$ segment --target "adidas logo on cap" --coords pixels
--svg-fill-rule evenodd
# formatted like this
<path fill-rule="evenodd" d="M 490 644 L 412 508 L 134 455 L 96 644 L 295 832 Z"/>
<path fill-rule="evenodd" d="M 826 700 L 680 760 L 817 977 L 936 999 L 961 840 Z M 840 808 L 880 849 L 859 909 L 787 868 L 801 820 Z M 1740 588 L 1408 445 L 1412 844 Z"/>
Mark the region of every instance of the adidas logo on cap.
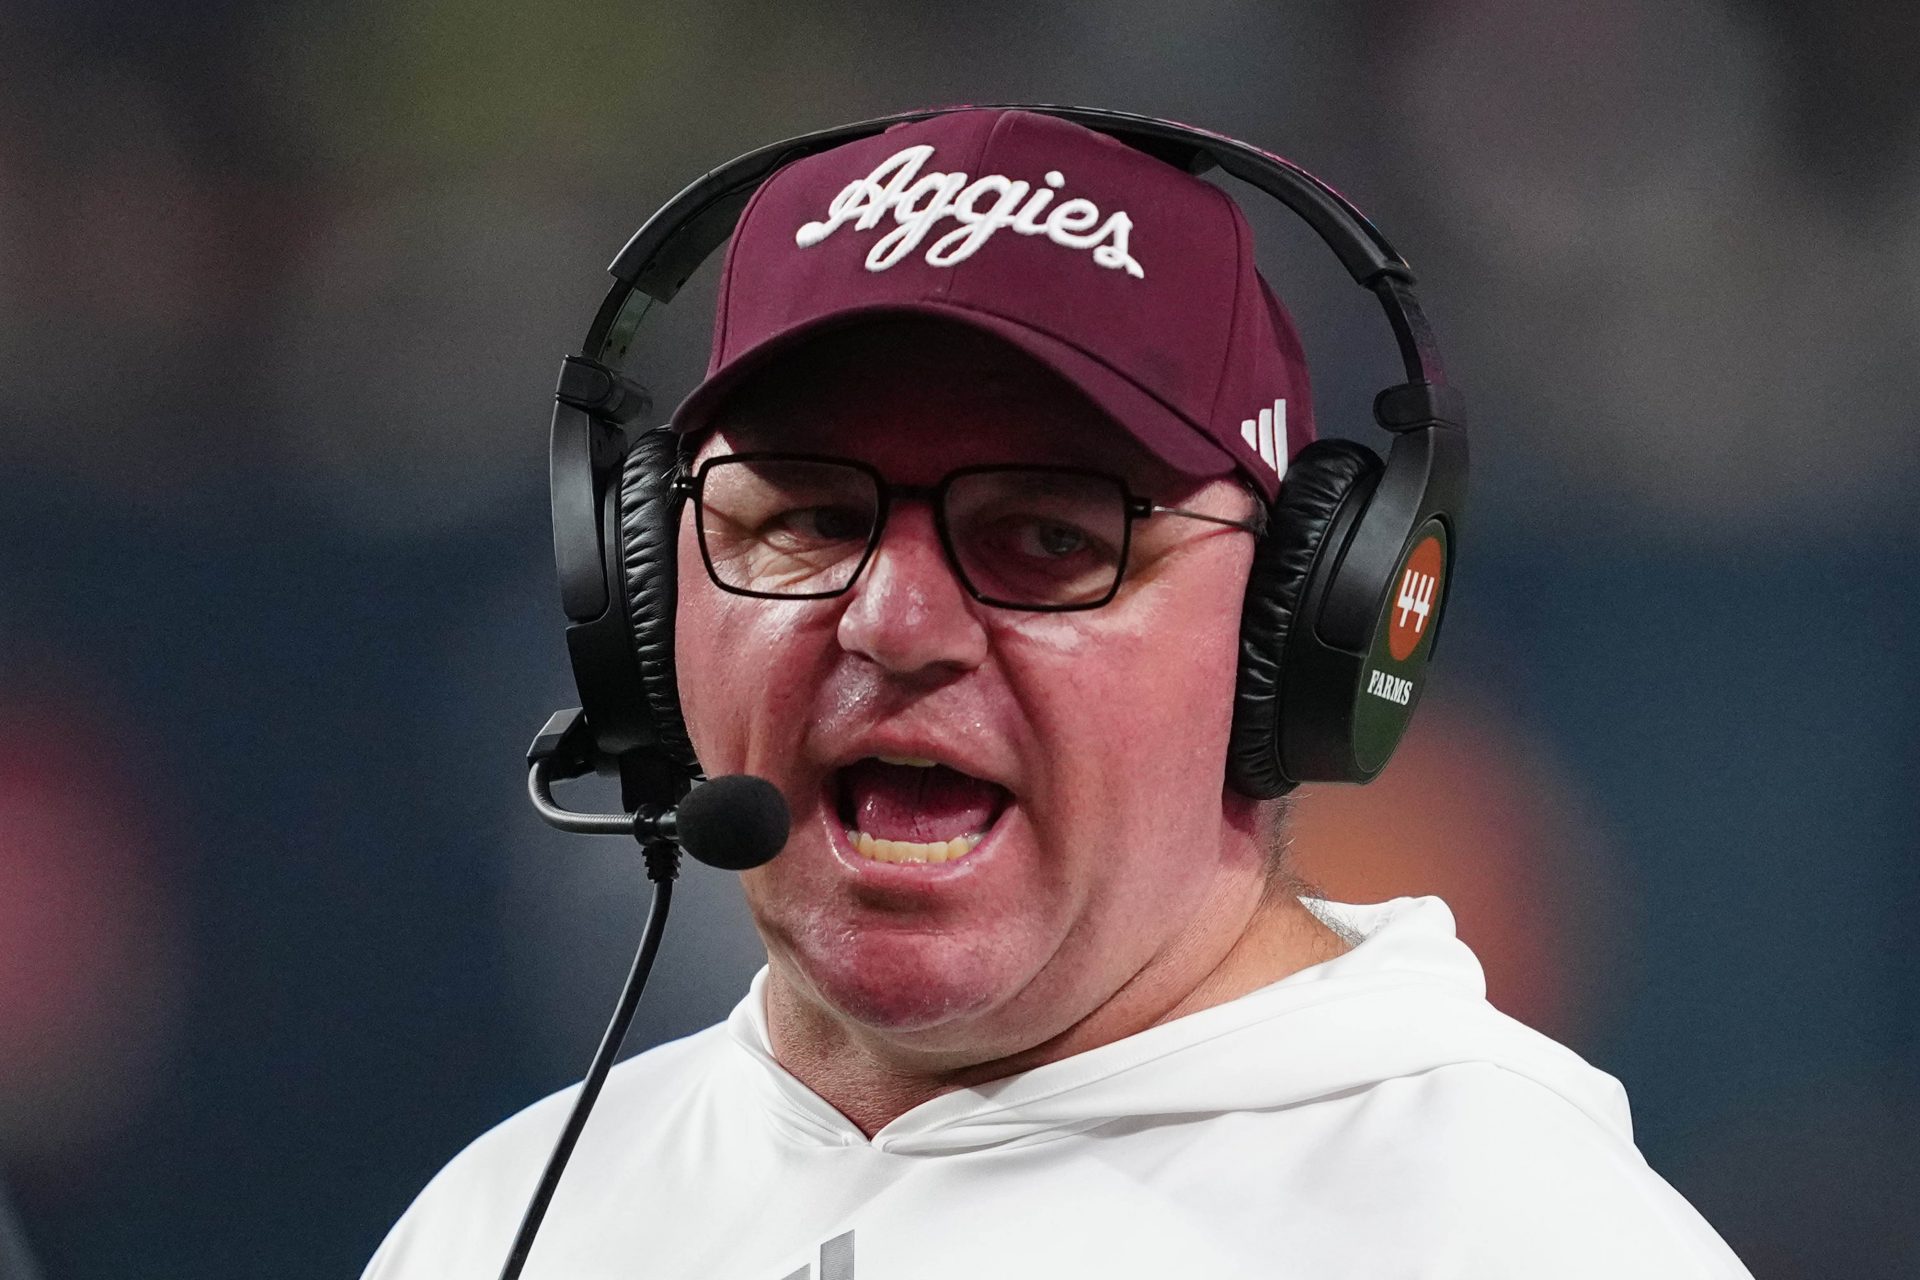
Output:
<path fill-rule="evenodd" d="M 1277 476 L 1284 476 L 1287 464 L 1286 429 L 1286 399 L 1275 399 L 1271 407 L 1260 409 L 1257 418 L 1244 419 L 1241 424 L 1241 435 L 1246 443 Z"/>

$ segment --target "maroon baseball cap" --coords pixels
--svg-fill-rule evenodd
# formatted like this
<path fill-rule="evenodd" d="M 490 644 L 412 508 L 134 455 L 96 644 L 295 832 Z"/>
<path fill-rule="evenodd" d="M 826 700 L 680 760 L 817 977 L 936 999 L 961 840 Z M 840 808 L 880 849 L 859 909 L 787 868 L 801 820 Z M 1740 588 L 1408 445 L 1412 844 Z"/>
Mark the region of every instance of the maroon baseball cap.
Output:
<path fill-rule="evenodd" d="M 1240 209 L 1222 190 L 1125 144 L 1059 118 L 1030 112 L 970 108 L 911 123 L 791 163 L 768 179 L 748 202 L 726 253 L 707 377 L 674 412 L 676 430 L 700 431 L 727 393 L 765 360 L 833 327 L 888 313 L 941 316 L 999 337 L 1065 378 L 1153 453 L 1182 474 L 1211 478 L 1238 468 L 1271 501 L 1290 456 L 1313 437 L 1307 367 L 1293 322 L 1255 267 L 1251 232 Z"/>

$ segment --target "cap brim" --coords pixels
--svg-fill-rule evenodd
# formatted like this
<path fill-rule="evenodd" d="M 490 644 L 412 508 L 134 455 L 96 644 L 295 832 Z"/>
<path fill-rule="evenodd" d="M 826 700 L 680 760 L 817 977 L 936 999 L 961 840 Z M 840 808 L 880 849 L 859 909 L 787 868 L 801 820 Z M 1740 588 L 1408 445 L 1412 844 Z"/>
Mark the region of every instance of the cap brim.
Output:
<path fill-rule="evenodd" d="M 900 315 L 936 316 L 1003 340 L 1064 379 L 1156 457 L 1181 474 L 1201 479 L 1228 474 L 1236 467 L 1233 459 L 1191 422 L 1128 377 L 1076 347 L 1028 325 L 973 308 L 924 299 L 848 308 L 806 318 L 740 351 L 693 390 L 674 411 L 670 424 L 681 433 L 704 431 L 727 396 L 756 371 L 813 338 L 863 320 Z"/>

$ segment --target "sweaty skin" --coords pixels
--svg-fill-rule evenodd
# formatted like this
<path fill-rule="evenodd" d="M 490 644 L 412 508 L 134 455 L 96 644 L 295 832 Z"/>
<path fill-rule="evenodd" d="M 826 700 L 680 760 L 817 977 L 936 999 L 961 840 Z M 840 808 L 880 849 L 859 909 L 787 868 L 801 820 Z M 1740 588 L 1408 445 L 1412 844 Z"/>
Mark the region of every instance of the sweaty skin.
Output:
<path fill-rule="evenodd" d="M 931 1097 L 1071 1055 L 1238 996 L 1344 951 L 1345 944 L 1288 894 L 1270 892 L 1257 805 L 1223 785 L 1240 609 L 1253 543 L 1249 533 L 1167 515 L 1135 523 L 1127 577 L 1113 602 L 1092 611 L 1050 614 L 1002 610 L 973 601 L 952 574 L 925 503 L 896 505 L 872 560 L 846 595 L 809 601 L 755 599 L 722 592 L 703 570 L 690 507 L 681 527 L 676 653 L 683 711 L 708 773 L 755 772 L 781 787 L 795 820 L 783 854 L 741 879 L 768 954 L 767 1015 L 777 1060 L 869 1135 Z M 863 459 L 895 483 L 930 484 L 958 466 L 999 461 L 1072 464 L 1108 470 L 1154 501 L 1240 519 L 1249 513 L 1247 493 L 1230 479 L 1196 481 L 1170 471 L 1054 375 L 1000 342 L 936 323 L 895 321 L 821 338 L 734 393 L 700 456 L 762 447 Z M 945 864 L 893 865 L 860 858 L 846 842 L 834 783 L 840 767 L 872 755 L 930 759 L 1006 788 L 1011 798 L 984 841 L 964 858 Z"/>

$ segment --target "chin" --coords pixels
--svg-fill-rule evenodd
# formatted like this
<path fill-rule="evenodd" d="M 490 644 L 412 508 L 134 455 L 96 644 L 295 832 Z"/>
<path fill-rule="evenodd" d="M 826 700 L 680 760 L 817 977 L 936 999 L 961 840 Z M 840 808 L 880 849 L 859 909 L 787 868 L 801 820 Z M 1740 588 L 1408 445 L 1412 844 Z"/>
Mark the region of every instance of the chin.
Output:
<path fill-rule="evenodd" d="M 843 1019 L 880 1033 L 915 1033 L 964 1024 L 1002 1004 L 1018 988 L 983 958 L 954 939 L 922 933 L 900 933 L 887 937 L 868 932 L 850 947 L 843 937 L 829 955 L 796 957 L 815 996 Z"/>

